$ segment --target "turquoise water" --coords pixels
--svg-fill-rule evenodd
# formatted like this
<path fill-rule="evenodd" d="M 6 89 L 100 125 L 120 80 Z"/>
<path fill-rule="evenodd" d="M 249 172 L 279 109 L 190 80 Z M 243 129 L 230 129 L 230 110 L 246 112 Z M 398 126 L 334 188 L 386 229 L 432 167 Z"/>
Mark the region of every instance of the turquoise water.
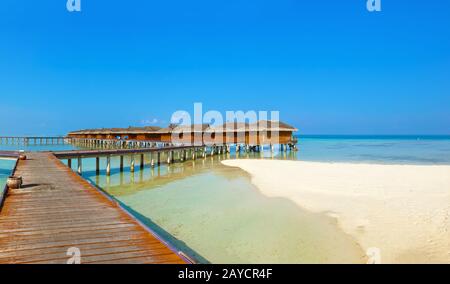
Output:
<path fill-rule="evenodd" d="M 370 163 L 395 164 L 450 164 L 450 136 L 303 136 L 299 138 L 299 150 L 294 158 L 299 160 L 314 161 L 349 162 Z"/>
<path fill-rule="evenodd" d="M 17 151 L 21 150 L 34 152 L 32 151 L 59 151 L 76 150 L 81 148 L 74 146 L 70 144 L 60 145 L 37 145 L 29 144 L 31 145 L 19 144 L 10 144 L 0 143 L 0 150 L 9 151 Z"/>
<path fill-rule="evenodd" d="M 350 162 L 368 163 L 409 164 L 450 164 L 450 136 L 347 136 L 325 135 L 305 135 L 298 137 L 299 141 L 298 145 L 299 151 L 293 154 L 277 153 L 271 153 L 267 150 L 261 155 L 266 158 L 278 158 L 311 161 Z M 0 150 L 9 150 L 14 151 L 18 150 L 33 151 L 52 151 L 75 150 L 81 149 L 79 147 L 68 144 L 64 145 L 15 145 L 0 143 Z"/>
<path fill-rule="evenodd" d="M 366 163 L 389 164 L 450 164 L 450 136 L 336 136 L 326 135 L 316 136 L 298 136 L 298 151 L 293 154 L 280 153 L 276 151 L 272 153 L 266 150 L 261 156 L 265 158 L 278 158 L 307 161 L 338 162 Z"/>
<path fill-rule="evenodd" d="M 8 177 L 11 173 L 12 169 L 13 169 L 15 164 L 15 160 L 7 159 L 0 159 L 0 192 L 2 192 L 5 185 Z"/>

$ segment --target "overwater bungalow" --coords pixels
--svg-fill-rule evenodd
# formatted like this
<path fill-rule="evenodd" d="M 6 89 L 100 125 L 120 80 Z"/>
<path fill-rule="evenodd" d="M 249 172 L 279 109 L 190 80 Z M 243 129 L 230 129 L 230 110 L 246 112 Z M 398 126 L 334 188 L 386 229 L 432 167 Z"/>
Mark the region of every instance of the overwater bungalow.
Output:
<path fill-rule="evenodd" d="M 220 125 L 201 124 L 185 125 L 170 124 L 168 127 L 162 128 L 155 126 L 120 128 L 87 129 L 83 130 L 73 131 L 68 134 L 69 138 L 130 140 L 161 142 L 171 144 L 200 145 L 217 145 L 234 144 L 257 145 L 279 144 L 284 145 L 296 145 L 296 140 L 292 134 L 298 130 L 285 122 L 277 121 L 273 121 L 261 120 L 254 123 L 241 123 L 233 122 Z"/>

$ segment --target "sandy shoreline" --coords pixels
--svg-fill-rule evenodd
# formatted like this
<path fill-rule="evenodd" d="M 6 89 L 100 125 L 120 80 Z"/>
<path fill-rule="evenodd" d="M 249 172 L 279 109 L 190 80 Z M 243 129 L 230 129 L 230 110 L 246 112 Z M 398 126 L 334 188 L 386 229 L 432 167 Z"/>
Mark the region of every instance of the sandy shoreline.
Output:
<path fill-rule="evenodd" d="M 365 250 L 375 248 L 381 250 L 381 263 L 450 263 L 450 166 L 418 165 L 387 165 L 313 162 L 270 160 L 228 160 L 221 163 L 228 166 L 240 167 L 252 176 L 252 182 L 267 196 L 288 198 L 303 208 L 315 212 L 322 212 L 336 218 L 340 227 L 354 238 Z"/>

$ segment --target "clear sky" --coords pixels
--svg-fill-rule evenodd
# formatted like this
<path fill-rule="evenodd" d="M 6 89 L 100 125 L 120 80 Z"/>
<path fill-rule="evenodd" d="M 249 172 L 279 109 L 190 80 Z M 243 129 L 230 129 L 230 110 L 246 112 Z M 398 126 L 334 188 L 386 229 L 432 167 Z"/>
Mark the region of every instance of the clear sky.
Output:
<path fill-rule="evenodd" d="M 201 102 L 206 110 L 279 110 L 281 119 L 299 128 L 303 134 L 450 134 L 450 0 L 382 0 L 382 12 L 370 14 L 366 9 L 366 0 L 315 1 L 285 0 L 129 0 L 125 1 L 81 0 L 82 13 L 68 13 L 65 0 L 2 0 L 0 6 L 0 135 L 27 135 L 62 134 L 77 128 L 141 126 L 145 124 L 166 124 L 173 112 L 180 109 L 192 111 L 194 102 Z"/>

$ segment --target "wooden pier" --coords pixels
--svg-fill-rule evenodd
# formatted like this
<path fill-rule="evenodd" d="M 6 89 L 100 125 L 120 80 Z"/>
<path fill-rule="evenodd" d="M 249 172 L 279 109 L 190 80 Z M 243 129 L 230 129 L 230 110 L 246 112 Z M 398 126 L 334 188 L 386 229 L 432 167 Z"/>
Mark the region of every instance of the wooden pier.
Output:
<path fill-rule="evenodd" d="M 84 147 L 94 149 L 121 149 L 144 148 L 148 148 L 163 147 L 165 143 L 155 141 L 141 140 L 134 140 L 112 139 L 106 139 L 84 138 L 78 138 L 66 137 L 65 140 L 69 143 L 75 146 Z"/>
<path fill-rule="evenodd" d="M 67 139 L 66 138 L 62 136 L 48 137 L 38 137 L 34 136 L 30 137 L 14 136 L 0 136 L 0 144 L 19 145 L 63 145 L 67 143 Z"/>
<path fill-rule="evenodd" d="M 119 205 L 63 164 L 51 153 L 26 153 L 29 159 L 19 161 L 14 175 L 22 176 L 24 181 L 23 189 L 9 190 L 3 206 L 0 212 L 0 263 L 66 263 L 73 258 L 72 252 L 79 251 L 81 263 L 182 263 L 190 262 L 181 254 L 162 241 L 130 215 L 121 209 Z"/>

